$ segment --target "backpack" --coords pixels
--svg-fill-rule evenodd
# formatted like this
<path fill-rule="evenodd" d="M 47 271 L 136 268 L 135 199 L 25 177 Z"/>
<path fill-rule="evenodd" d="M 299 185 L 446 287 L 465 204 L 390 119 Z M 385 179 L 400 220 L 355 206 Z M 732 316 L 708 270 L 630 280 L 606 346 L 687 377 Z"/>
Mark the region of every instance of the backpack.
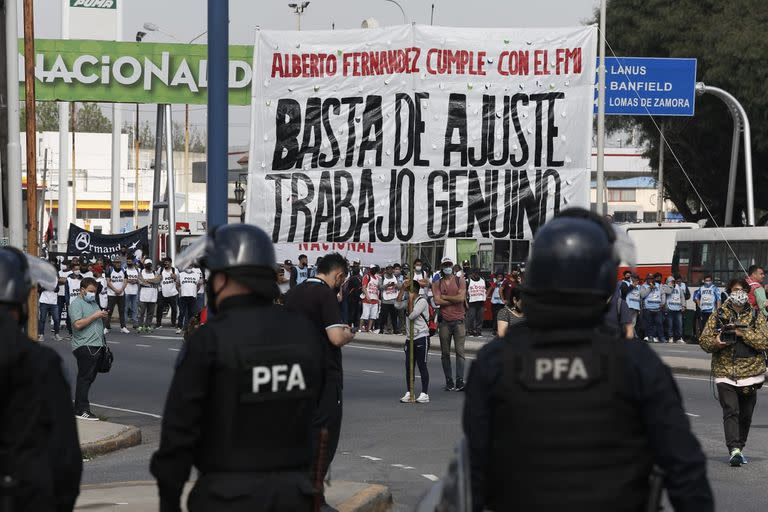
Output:
<path fill-rule="evenodd" d="M 427 309 L 427 317 L 424 317 L 424 319 L 427 324 L 429 335 L 433 336 L 437 333 L 438 327 L 436 319 L 437 315 L 430 301 L 422 296 L 420 296 L 421 299 L 427 301 L 428 308 Z M 422 317 L 424 316 L 422 313 Z"/>

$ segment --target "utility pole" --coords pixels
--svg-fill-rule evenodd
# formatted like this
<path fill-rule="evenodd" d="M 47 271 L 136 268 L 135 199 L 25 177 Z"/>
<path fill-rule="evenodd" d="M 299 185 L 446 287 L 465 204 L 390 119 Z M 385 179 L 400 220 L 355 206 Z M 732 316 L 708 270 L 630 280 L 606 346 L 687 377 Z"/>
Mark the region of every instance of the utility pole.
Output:
<path fill-rule="evenodd" d="M 23 221 L 22 178 L 21 168 L 20 145 L 19 92 L 18 59 L 18 23 L 17 2 L 13 1 L 5 1 L 5 29 L 7 92 L 7 129 L 8 133 L 7 154 L 7 169 L 2 170 L 7 173 L 7 185 L 9 237 L 10 245 L 22 250 L 24 245 L 23 236 L 24 230 Z"/>
<path fill-rule="evenodd" d="M 665 123 L 662 121 L 660 125 L 659 159 L 658 175 L 657 208 L 657 222 L 660 226 L 664 219 L 664 200 L 663 195 L 664 183 L 664 155 L 666 144 L 664 135 L 665 127 Z"/>
<path fill-rule="evenodd" d="M 136 104 L 135 119 L 134 148 L 135 156 L 134 164 L 135 168 L 134 199 L 134 230 L 138 229 L 139 203 L 139 179 L 140 181 L 139 164 L 140 151 L 139 140 L 139 103 Z"/>
<path fill-rule="evenodd" d="M 71 135 L 72 135 L 71 148 L 71 164 L 72 186 L 72 209 L 71 222 L 76 225 L 77 215 L 77 196 L 76 192 L 77 188 L 75 143 L 76 127 L 76 102 L 71 102 L 70 107 Z"/>
<path fill-rule="evenodd" d="M 297 15 L 297 30 L 300 31 L 301 29 L 301 17 L 305 9 L 309 6 L 310 2 L 308 1 L 304 1 L 299 4 L 295 3 L 288 3 L 289 8 L 293 9 L 295 14 Z"/>
<path fill-rule="evenodd" d="M 37 182 L 36 169 L 37 165 L 36 152 L 36 118 L 34 66 L 35 62 L 34 41 L 34 23 L 33 0 L 24 0 L 23 8 L 24 22 L 25 85 L 26 127 L 26 148 L 27 186 L 27 253 L 33 256 L 38 256 L 37 196 Z M 28 307 L 29 315 L 27 327 L 27 332 L 30 338 L 37 339 L 37 328 L 38 312 L 37 289 L 33 286 L 28 299 Z"/>
<path fill-rule="evenodd" d="M 604 165 L 605 129 L 605 53 L 606 7 L 607 0 L 601 0 L 599 30 L 599 47 L 598 100 L 597 139 L 597 159 L 596 182 L 596 206 L 597 214 L 602 216 L 606 215 L 605 192 L 604 188 L 605 184 Z"/>
<path fill-rule="evenodd" d="M 207 130 L 208 136 L 207 153 L 208 157 L 207 168 L 207 231 L 228 223 L 228 82 L 229 66 L 228 57 L 229 35 L 228 29 L 229 13 L 229 0 L 207 0 L 209 42 L 208 47 L 208 107 Z"/>
<path fill-rule="evenodd" d="M 184 152 L 183 175 L 185 199 L 185 213 L 188 215 L 185 217 L 185 221 L 189 221 L 188 217 L 189 209 L 189 183 L 191 179 L 191 173 L 189 167 L 189 134 L 190 136 L 189 127 L 189 104 L 185 104 L 185 131 Z"/>

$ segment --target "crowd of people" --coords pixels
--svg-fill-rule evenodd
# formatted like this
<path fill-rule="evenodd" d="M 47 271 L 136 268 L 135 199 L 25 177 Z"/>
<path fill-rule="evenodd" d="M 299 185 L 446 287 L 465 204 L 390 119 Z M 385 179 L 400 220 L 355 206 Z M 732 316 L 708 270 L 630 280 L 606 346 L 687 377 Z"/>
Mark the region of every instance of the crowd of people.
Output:
<path fill-rule="evenodd" d="M 174 267 L 171 259 L 165 256 L 157 266 L 151 259 L 142 257 L 141 251 L 130 253 L 124 245 L 118 254 L 109 257 L 89 258 L 85 256 L 74 256 L 52 262 L 58 267 L 59 280 L 56 287 L 49 289 L 39 288 L 39 340 L 43 341 L 47 325 L 51 325 L 54 340 L 62 341 L 61 326 L 63 322 L 71 339 L 73 332 L 69 311 L 71 305 L 80 294 L 83 279 L 92 278 L 96 281 L 95 304 L 106 313 L 102 318 L 103 334 L 108 334 L 112 329 L 112 321 L 116 310 L 121 333 L 130 333 L 129 326 L 142 335 L 151 333 L 154 328 L 160 327 L 163 317 L 170 312 L 170 325 L 175 328 L 177 334 L 182 334 L 189 323 L 203 308 L 205 297 L 205 275 L 196 264 L 180 271 Z"/>

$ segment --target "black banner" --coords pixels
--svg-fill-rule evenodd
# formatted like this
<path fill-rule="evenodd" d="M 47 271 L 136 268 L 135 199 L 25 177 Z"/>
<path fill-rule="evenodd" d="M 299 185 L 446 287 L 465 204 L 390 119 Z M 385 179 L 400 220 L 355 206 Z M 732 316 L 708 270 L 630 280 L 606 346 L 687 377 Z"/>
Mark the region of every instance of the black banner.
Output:
<path fill-rule="evenodd" d="M 148 244 L 148 230 L 146 226 L 138 230 L 122 234 L 106 235 L 90 232 L 79 227 L 74 224 L 70 224 L 69 228 L 67 250 L 67 255 L 78 255 L 109 256 L 120 253 L 120 247 L 124 245 L 128 248 L 128 252 L 130 253 L 137 249 L 145 248 Z"/>

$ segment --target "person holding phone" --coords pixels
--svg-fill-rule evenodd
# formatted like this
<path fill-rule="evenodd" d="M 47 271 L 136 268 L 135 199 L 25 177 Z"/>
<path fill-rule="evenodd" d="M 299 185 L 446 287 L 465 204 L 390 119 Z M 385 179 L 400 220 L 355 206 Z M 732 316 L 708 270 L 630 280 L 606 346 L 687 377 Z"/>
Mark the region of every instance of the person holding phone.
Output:
<path fill-rule="evenodd" d="M 700 338 L 700 347 L 712 355 L 712 369 L 723 413 L 724 432 L 731 466 L 738 467 L 747 462 L 743 452 L 747 439 L 757 398 L 757 390 L 761 388 L 765 381 L 766 364 L 764 352 L 768 347 L 768 329 L 765 318 L 750 306 L 748 296 L 749 286 L 743 278 L 731 279 L 728 288 L 729 298 L 708 319 Z"/>

